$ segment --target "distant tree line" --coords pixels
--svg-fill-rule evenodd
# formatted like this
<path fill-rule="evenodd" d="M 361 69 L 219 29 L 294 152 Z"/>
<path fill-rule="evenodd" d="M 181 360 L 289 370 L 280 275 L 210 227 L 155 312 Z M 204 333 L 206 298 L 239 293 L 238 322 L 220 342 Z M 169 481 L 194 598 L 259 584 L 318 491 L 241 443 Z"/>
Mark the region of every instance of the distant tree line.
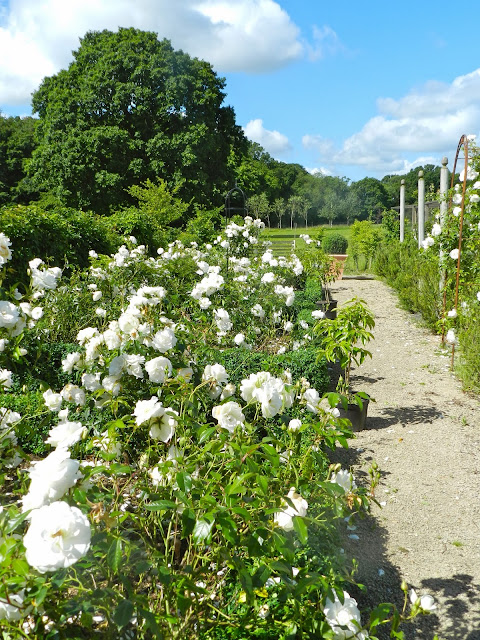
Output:
<path fill-rule="evenodd" d="M 384 211 L 398 205 L 401 178 L 406 180 L 406 203 L 416 203 L 418 167 L 404 176 L 390 175 L 380 180 L 368 177 L 353 183 L 348 178 L 308 173 L 301 165 L 274 160 L 259 144 L 246 139 L 231 107 L 225 105 L 225 80 L 217 76 L 210 64 L 173 49 L 168 39 L 159 41 L 155 33 L 121 28 L 117 31 L 87 32 L 68 68 L 44 79 L 32 98 L 33 111 L 38 117 L 0 117 L 0 205 L 36 203 L 45 208 L 68 207 L 104 216 L 132 214 L 132 207 L 138 207 L 138 189 L 166 188 L 186 205 L 184 215 L 168 222 L 173 225 L 185 225 L 202 211 L 221 211 L 229 188 L 237 183 L 245 193 L 250 214 L 262 219 L 270 226 L 309 226 L 321 223 L 351 223 L 355 220 L 375 219 Z M 426 164 L 424 170 L 427 196 L 438 191 L 440 168 Z"/>

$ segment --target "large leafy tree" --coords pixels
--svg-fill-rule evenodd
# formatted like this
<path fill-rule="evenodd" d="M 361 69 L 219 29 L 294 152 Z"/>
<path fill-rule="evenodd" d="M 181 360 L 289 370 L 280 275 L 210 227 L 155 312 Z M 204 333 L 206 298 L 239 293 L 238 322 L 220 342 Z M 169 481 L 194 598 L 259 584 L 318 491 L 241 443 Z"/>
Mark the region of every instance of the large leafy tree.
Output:
<path fill-rule="evenodd" d="M 28 182 L 25 177 L 24 163 L 31 155 L 35 145 L 35 134 L 36 119 L 29 117 L 24 118 L 16 117 L 4 117 L 0 116 L 0 204 L 15 202 L 26 203 L 33 196 L 28 187 Z"/>
<path fill-rule="evenodd" d="M 63 202 L 71 206 L 93 209 L 102 214 L 131 202 L 125 190 L 133 185 L 161 178 L 172 188 L 179 187 L 178 195 L 185 201 L 203 204 L 218 204 L 225 189 L 233 180 L 232 155 L 243 152 L 245 140 L 231 107 L 223 106 L 225 80 L 216 75 L 208 63 L 174 50 L 168 40 L 159 41 L 156 34 L 131 28 L 116 31 L 87 32 L 68 68 L 51 77 L 45 78 L 33 96 L 33 111 L 39 114 L 38 145 L 30 163 L 29 172 L 40 187 L 55 194 Z"/>
<path fill-rule="evenodd" d="M 371 216 L 375 216 L 379 211 L 386 210 L 389 206 L 389 199 L 387 191 L 383 183 L 374 178 L 367 177 L 352 184 L 351 189 L 357 198 L 359 215 L 355 217 L 361 219 L 365 219 Z"/>

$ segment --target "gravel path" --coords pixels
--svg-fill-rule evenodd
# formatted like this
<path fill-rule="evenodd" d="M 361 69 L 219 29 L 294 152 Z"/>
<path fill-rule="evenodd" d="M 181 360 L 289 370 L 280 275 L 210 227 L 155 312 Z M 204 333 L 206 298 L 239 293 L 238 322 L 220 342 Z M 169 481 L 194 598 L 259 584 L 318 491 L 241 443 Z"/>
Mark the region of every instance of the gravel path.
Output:
<path fill-rule="evenodd" d="M 432 594 L 439 606 L 434 614 L 418 618 L 404 627 L 406 639 L 432 639 L 436 632 L 442 640 L 480 640 L 480 401 L 464 393 L 460 384 L 449 371 L 450 356 L 441 350 L 439 339 L 420 326 L 413 316 L 399 308 L 395 294 L 388 286 L 378 280 L 342 280 L 334 284 L 333 295 L 340 303 L 357 296 L 365 300 L 376 316 L 375 340 L 369 346 L 373 356 L 354 372 L 353 383 L 355 390 L 368 392 L 377 401 L 369 405 L 366 429 L 358 434 L 349 451 L 337 450 L 333 459 L 351 467 L 359 483 L 368 480 L 368 467 L 375 460 L 381 469 L 381 479 L 376 495 L 383 508 L 373 507 L 371 516 L 357 522 L 357 531 L 342 531 L 346 553 L 358 559 L 356 579 L 367 587 L 367 594 L 354 593 L 363 608 L 384 601 L 403 603 L 403 595 L 399 588 L 403 579 L 420 594 Z"/>

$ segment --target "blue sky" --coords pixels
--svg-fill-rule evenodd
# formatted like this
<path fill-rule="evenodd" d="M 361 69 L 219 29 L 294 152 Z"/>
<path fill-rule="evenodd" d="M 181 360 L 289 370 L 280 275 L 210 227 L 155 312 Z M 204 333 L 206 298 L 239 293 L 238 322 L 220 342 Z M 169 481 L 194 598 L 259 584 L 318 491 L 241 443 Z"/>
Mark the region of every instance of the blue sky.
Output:
<path fill-rule="evenodd" d="M 88 30 L 131 26 L 157 32 L 160 38 L 168 37 L 175 47 L 211 62 L 218 73 L 226 78 L 227 103 L 234 107 L 238 121 L 250 139 L 255 140 L 280 161 L 299 163 L 309 169 L 358 180 L 368 175 L 379 178 L 388 173 L 401 173 L 426 162 L 438 164 L 446 154 L 451 168 L 460 135 L 480 132 L 480 57 L 474 26 L 480 24 L 480 2 L 467 0 L 460 7 L 444 0 L 404 0 L 396 4 L 384 0 L 327 2 L 313 0 L 0 0 L 0 111 L 7 115 L 30 115 L 30 95 L 43 78 L 67 67 L 82 35 Z"/>

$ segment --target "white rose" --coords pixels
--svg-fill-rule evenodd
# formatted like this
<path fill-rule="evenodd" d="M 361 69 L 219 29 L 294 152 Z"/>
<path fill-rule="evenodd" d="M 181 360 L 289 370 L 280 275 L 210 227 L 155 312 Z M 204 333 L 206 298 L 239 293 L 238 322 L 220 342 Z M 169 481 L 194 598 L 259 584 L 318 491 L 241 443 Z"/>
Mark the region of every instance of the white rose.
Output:
<path fill-rule="evenodd" d="M 10 302 L 1 299 L 0 304 L 0 328 L 3 327 L 7 329 L 13 329 L 17 323 L 20 317 L 18 307 Z"/>
<path fill-rule="evenodd" d="M 335 601 L 327 599 L 323 610 L 326 620 L 335 634 L 336 638 L 362 640 L 366 637 L 365 633 L 361 632 L 361 616 L 355 599 L 351 598 L 347 591 L 343 591 L 344 600 L 343 605 L 335 592 Z"/>
<path fill-rule="evenodd" d="M 168 358 L 161 356 L 150 360 L 145 363 L 145 370 L 147 371 L 150 381 L 158 384 L 162 384 L 165 380 L 165 379 L 170 377 L 172 373 L 172 363 Z"/>
<path fill-rule="evenodd" d="M 29 529 L 22 540 L 26 550 L 26 561 L 39 572 L 44 573 L 71 566 L 87 553 L 90 546 L 91 536 L 90 524 L 86 516 L 77 507 L 72 507 L 64 502 L 55 502 L 33 512 Z"/>
<path fill-rule="evenodd" d="M 67 448 L 80 441 L 85 430 L 82 424 L 78 422 L 65 421 L 60 423 L 49 431 L 49 436 L 45 441 L 55 447 Z"/>
<path fill-rule="evenodd" d="M 220 384 L 224 384 L 228 382 L 228 375 L 223 365 L 217 363 L 213 365 L 207 365 L 204 370 L 202 377 L 204 381 L 214 380 Z"/>
<path fill-rule="evenodd" d="M 357 488 L 353 475 L 348 470 L 342 469 L 336 473 L 332 474 L 331 482 L 336 484 L 342 488 L 346 492 L 344 493 L 349 493 Z"/>
<path fill-rule="evenodd" d="M 157 418 L 163 416 L 165 410 L 162 404 L 155 395 L 148 400 L 142 401 L 137 401 L 133 414 L 136 418 L 136 424 L 140 426 L 141 425 L 153 418 Z"/>
<path fill-rule="evenodd" d="M 71 460 L 69 451 L 62 448 L 57 448 L 43 460 L 32 462 L 28 472 L 31 481 L 28 493 L 22 499 L 22 510 L 38 509 L 43 506 L 62 498 L 66 491 L 71 488 L 82 475 L 79 471 L 79 462 L 75 460 Z"/>
<path fill-rule="evenodd" d="M 23 590 L 16 594 L 8 593 L 8 602 L 7 602 L 0 598 L 0 620 L 5 620 L 12 622 L 20 620 L 24 615 L 22 609 L 24 597 L 24 593 Z"/>
<path fill-rule="evenodd" d="M 159 421 L 155 421 L 153 425 L 150 428 L 149 435 L 154 439 L 160 440 L 165 443 L 169 442 L 173 435 L 176 427 L 178 423 L 174 416 L 178 416 L 178 412 L 168 407 L 164 408 L 165 412 Z"/>
<path fill-rule="evenodd" d="M 285 508 L 275 514 L 274 519 L 275 524 L 286 531 L 293 530 L 293 517 L 297 516 L 302 517 L 306 516 L 308 508 L 308 502 L 292 487 L 286 497 L 293 503 L 293 507 L 285 501 L 282 502 Z"/>
<path fill-rule="evenodd" d="M 173 329 L 166 327 L 162 330 L 157 332 L 154 336 L 152 341 L 152 345 L 154 349 L 163 353 L 171 349 L 176 345 L 177 341 Z"/>
<path fill-rule="evenodd" d="M 237 402 L 229 401 L 223 404 L 213 407 L 212 411 L 212 415 L 218 422 L 221 427 L 226 429 L 233 434 L 235 427 L 244 424 L 245 418 L 240 405 Z"/>
<path fill-rule="evenodd" d="M 63 399 L 61 394 L 55 393 L 50 389 L 49 389 L 43 393 L 43 397 L 46 405 L 51 411 L 56 412 L 60 410 Z"/>

